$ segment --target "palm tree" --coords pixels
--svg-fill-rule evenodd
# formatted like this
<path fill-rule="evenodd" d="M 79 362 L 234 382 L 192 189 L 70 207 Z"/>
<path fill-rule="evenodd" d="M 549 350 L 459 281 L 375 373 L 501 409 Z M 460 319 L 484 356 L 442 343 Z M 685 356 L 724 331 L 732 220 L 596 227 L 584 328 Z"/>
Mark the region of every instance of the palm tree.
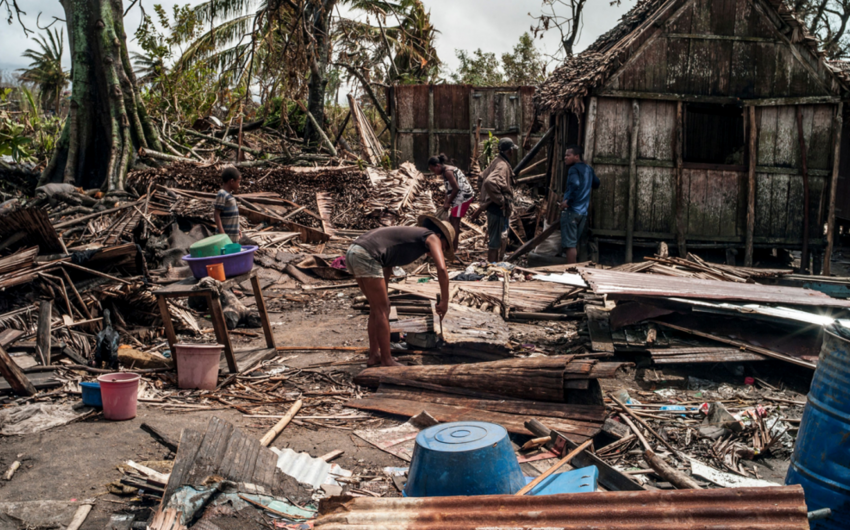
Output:
<path fill-rule="evenodd" d="M 36 36 L 35 39 L 42 51 L 27 49 L 23 55 L 33 61 L 28 68 L 22 69 L 21 79 L 33 83 L 38 87 L 42 104 L 45 108 L 52 101 L 57 115 L 59 114 L 61 98 L 61 93 L 68 84 L 69 73 L 63 70 L 61 62 L 64 49 L 64 31 L 48 30 L 45 36 Z"/>
<path fill-rule="evenodd" d="M 131 52 L 134 71 L 136 75 L 138 83 L 145 84 L 152 83 L 166 74 L 168 70 L 163 57 L 152 54 L 146 54 L 135 52 Z"/>

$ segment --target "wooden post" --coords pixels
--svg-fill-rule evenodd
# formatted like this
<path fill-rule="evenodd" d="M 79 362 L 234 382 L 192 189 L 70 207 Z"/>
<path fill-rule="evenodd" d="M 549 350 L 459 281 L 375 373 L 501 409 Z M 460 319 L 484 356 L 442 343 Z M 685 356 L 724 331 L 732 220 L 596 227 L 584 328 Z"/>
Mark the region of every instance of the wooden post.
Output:
<path fill-rule="evenodd" d="M 683 166 L 684 120 L 684 104 L 680 100 L 677 105 L 676 128 L 675 130 L 674 147 L 676 170 L 676 211 L 677 245 L 680 257 L 687 257 L 687 229 L 685 221 L 685 202 Z"/>
<path fill-rule="evenodd" d="M 626 234 L 625 263 L 631 263 L 633 260 L 633 242 L 635 218 L 636 202 L 637 172 L 637 158 L 639 129 L 640 107 L 639 101 L 636 98 L 633 102 L 633 119 L 630 140 L 629 192 L 628 197 L 628 208 Z"/>
<path fill-rule="evenodd" d="M 44 365 L 48 367 L 51 363 L 51 330 L 52 308 L 52 301 L 48 300 L 44 300 L 40 303 L 37 329 L 36 342 Z"/>
<path fill-rule="evenodd" d="M 592 165 L 595 152 L 595 136 L 597 113 L 598 97 L 591 97 L 589 103 L 587 113 L 586 134 L 584 144 L 585 161 L 588 165 Z"/>
<path fill-rule="evenodd" d="M 802 242 L 801 261 L 801 272 L 805 272 L 809 270 L 809 217 L 810 213 L 809 208 L 810 195 L 808 170 L 807 161 L 807 146 L 805 141 L 801 106 L 797 105 L 796 112 L 798 137 L 801 154 L 801 159 L 804 194 L 803 240 Z"/>
<path fill-rule="evenodd" d="M 229 336 L 228 331 L 221 304 L 218 296 L 214 295 L 211 291 L 207 291 L 206 296 L 217 341 L 224 346 L 224 351 L 228 367 L 231 373 L 238 373 L 238 367 L 235 359 L 234 352 Z"/>
<path fill-rule="evenodd" d="M 177 341 L 176 334 L 168 307 L 166 298 L 162 296 L 156 296 L 160 312 L 164 327 L 169 348 L 172 353 L 172 358 L 174 355 L 174 346 Z"/>
<path fill-rule="evenodd" d="M 835 231 L 835 209 L 841 149 L 841 141 L 843 122 L 843 101 L 838 106 L 834 122 L 834 149 L 833 164 L 831 176 L 827 226 L 827 246 L 825 254 L 823 258 L 823 275 L 828 276 L 831 274 L 831 259 L 834 247 Z"/>
<path fill-rule="evenodd" d="M 749 134 L 749 147 L 748 156 L 749 160 L 748 175 L 747 212 L 746 243 L 744 265 L 746 267 L 752 267 L 753 263 L 753 246 L 755 223 L 756 178 L 757 152 L 757 144 L 758 132 L 757 128 L 755 106 L 748 106 L 749 112 L 748 114 L 750 127 Z"/>
<path fill-rule="evenodd" d="M 17 364 L 11 358 L 2 346 L 0 346 L 0 373 L 7 381 L 15 393 L 22 396 L 31 396 L 37 393 L 35 388 Z"/>
<path fill-rule="evenodd" d="M 251 284 L 253 289 L 258 311 L 261 321 L 267 346 L 271 348 L 276 348 L 276 344 L 274 338 L 272 329 L 270 324 L 266 305 L 264 299 L 259 280 L 255 273 L 251 278 Z"/>
<path fill-rule="evenodd" d="M 429 156 L 432 156 L 436 154 L 437 147 L 436 136 L 434 132 L 435 126 L 434 90 L 434 85 L 429 85 L 428 100 L 428 136 Z"/>

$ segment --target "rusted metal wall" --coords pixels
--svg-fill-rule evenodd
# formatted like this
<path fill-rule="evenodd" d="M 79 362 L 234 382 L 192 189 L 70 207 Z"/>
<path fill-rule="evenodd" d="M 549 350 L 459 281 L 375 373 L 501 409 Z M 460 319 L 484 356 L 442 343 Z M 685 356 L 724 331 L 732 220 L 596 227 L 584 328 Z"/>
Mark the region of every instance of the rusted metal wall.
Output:
<path fill-rule="evenodd" d="M 534 87 L 475 87 L 467 85 L 396 85 L 388 89 L 388 99 L 391 103 L 393 152 L 396 164 L 410 160 L 422 171 L 427 170 L 427 158 L 443 152 L 462 170 L 468 171 L 474 147 L 475 128 L 481 118 L 481 140 L 487 140 L 489 132 L 500 138 L 509 137 L 521 147 L 519 157 L 542 137 L 545 132 L 542 127 L 530 134 L 535 118 L 533 100 Z"/>
<path fill-rule="evenodd" d="M 331 498 L 320 503 L 320 516 L 313 525 L 318 530 L 457 530 L 606 529 L 642 529 L 665 530 L 713 529 L 736 530 L 752 529 L 769 530 L 809 530 L 807 511 L 802 486 L 785 487 L 590 493 L 540 496 L 497 496 L 406 498 Z"/>

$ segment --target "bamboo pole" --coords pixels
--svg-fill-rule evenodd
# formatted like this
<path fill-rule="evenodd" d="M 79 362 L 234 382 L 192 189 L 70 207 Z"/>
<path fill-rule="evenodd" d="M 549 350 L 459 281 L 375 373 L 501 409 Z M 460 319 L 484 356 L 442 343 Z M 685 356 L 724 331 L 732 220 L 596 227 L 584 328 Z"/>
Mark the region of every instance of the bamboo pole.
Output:
<path fill-rule="evenodd" d="M 290 422 L 300 409 L 302 405 L 302 401 L 298 399 L 292 406 L 284 417 L 261 438 L 260 442 L 262 446 L 267 447 L 282 431 Z"/>

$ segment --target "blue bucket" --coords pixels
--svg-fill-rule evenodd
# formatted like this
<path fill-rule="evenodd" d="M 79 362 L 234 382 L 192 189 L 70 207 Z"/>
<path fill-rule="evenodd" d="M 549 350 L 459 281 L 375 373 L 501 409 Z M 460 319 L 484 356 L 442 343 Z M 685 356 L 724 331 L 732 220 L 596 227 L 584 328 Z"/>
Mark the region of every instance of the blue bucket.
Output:
<path fill-rule="evenodd" d="M 409 472 L 409 479 L 404 489 L 404 495 L 408 497 L 469 496 L 480 495 L 515 494 L 525 485 L 525 480 L 505 428 L 499 425 L 482 422 L 457 422 L 432 426 L 420 432 L 417 436 Z"/>
<path fill-rule="evenodd" d="M 103 407 L 101 392 L 100 383 L 96 382 L 82 382 L 80 384 L 82 391 L 82 400 L 84 405 L 101 408 Z"/>

